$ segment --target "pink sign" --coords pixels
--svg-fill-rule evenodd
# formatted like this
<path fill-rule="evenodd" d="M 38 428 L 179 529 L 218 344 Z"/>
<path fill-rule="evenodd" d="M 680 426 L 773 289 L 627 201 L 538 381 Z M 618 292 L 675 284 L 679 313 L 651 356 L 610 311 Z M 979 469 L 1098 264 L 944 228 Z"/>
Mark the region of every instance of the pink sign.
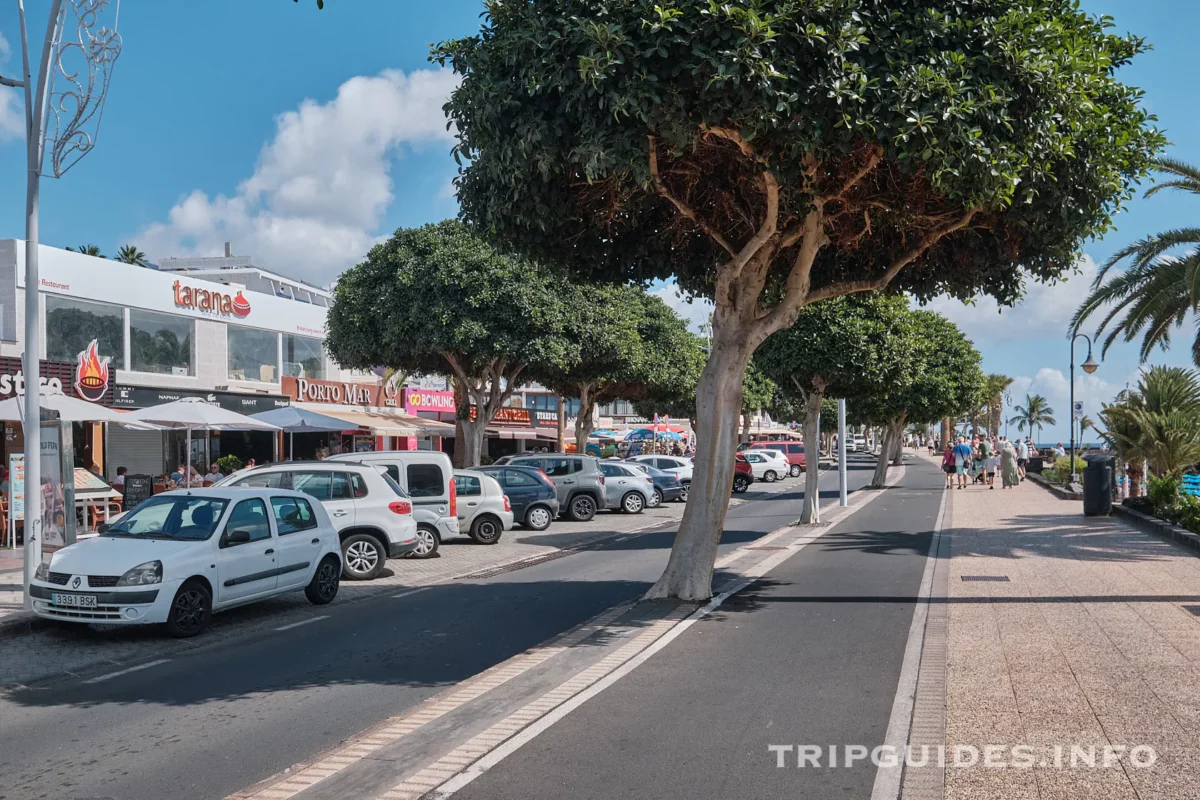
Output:
<path fill-rule="evenodd" d="M 454 396 L 455 392 L 405 388 L 404 393 L 404 406 L 406 411 L 410 413 L 423 412 L 431 412 L 454 413 L 456 409 Z"/>

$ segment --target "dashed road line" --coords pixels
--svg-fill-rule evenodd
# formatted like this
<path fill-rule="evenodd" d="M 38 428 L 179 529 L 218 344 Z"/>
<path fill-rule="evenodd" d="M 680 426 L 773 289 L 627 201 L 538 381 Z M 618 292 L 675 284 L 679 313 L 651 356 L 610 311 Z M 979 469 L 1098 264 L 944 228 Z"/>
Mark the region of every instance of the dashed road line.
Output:
<path fill-rule="evenodd" d="M 329 618 L 329 615 L 318 615 L 296 622 L 274 628 L 273 631 L 286 631 L 321 620 Z"/>
<path fill-rule="evenodd" d="M 171 659 L 161 659 L 106 674 L 82 681 L 83 684 L 93 684 L 103 682 L 130 673 L 143 670 L 169 662 Z"/>
<path fill-rule="evenodd" d="M 400 593 L 392 596 L 393 599 L 399 599 L 411 596 L 418 593 L 428 590 L 432 586 L 424 586 Z"/>

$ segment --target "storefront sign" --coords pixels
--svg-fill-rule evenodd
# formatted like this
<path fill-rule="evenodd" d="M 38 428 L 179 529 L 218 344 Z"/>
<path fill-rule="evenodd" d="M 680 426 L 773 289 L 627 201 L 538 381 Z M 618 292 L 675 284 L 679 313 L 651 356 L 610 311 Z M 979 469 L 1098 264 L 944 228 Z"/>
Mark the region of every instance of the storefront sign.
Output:
<path fill-rule="evenodd" d="M 184 398 L 201 398 L 228 410 L 248 415 L 291 405 L 286 397 L 274 395 L 257 395 L 223 392 L 210 392 L 164 388 L 125 386 L 119 385 L 114 389 L 112 405 L 119 408 L 144 408 L 171 402 Z"/>
<path fill-rule="evenodd" d="M 418 412 L 435 412 L 454 413 L 456 408 L 454 392 L 407 388 L 404 391 L 404 404 L 406 412 L 414 414 Z"/>
<path fill-rule="evenodd" d="M 173 285 L 175 306 L 185 308 L 220 316 L 232 316 L 245 319 L 250 313 L 252 307 L 240 289 L 235 295 L 203 288 L 187 286 L 176 280 Z"/>
<path fill-rule="evenodd" d="M 530 410 L 524 408 L 502 407 L 497 412 L 489 424 L 494 426 L 517 427 L 531 427 L 531 421 Z M 477 416 L 477 409 L 476 405 L 471 405 L 469 412 L 469 419 L 473 421 Z"/>
<path fill-rule="evenodd" d="M 102 393 L 86 396 L 80 392 L 76 385 L 79 364 L 41 360 L 39 368 L 40 384 L 46 392 L 61 393 L 109 406 L 112 398 L 111 382 L 105 384 Z M 21 359 L 13 357 L 0 357 L 0 400 L 24 393 L 24 377 Z"/>
<path fill-rule="evenodd" d="M 80 397 L 91 402 L 100 402 L 108 392 L 109 386 L 109 357 L 100 357 L 98 347 L 98 339 L 93 339 L 85 350 L 79 353 L 75 371 L 74 388 Z"/>
<path fill-rule="evenodd" d="M 314 380 L 303 378 L 283 377 L 281 383 L 283 393 L 295 401 L 339 405 L 386 407 L 398 407 L 400 402 L 399 391 L 392 385 L 383 386 L 376 384 Z"/>
<path fill-rule="evenodd" d="M 9 475 L 9 496 L 10 516 L 11 520 L 24 520 L 25 494 L 25 469 L 24 454 L 10 454 Z"/>
<path fill-rule="evenodd" d="M 533 413 L 533 424 L 537 427 L 550 427 L 557 428 L 558 418 L 558 411 L 538 410 Z"/>

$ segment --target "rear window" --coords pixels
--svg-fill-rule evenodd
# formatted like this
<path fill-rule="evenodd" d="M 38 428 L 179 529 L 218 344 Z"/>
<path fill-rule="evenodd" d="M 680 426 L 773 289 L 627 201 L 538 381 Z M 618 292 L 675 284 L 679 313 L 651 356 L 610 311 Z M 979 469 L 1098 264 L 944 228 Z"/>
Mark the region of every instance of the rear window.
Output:
<path fill-rule="evenodd" d="M 368 490 L 365 479 L 359 473 L 349 473 L 353 497 L 358 498 L 367 496 Z"/>
<path fill-rule="evenodd" d="M 619 468 L 614 465 L 601 462 L 600 467 L 601 472 L 607 477 L 618 477 L 624 474 Z"/>
<path fill-rule="evenodd" d="M 459 497 L 470 496 L 478 496 L 482 494 L 482 486 L 479 478 L 472 476 L 455 475 L 454 480 L 457 494 Z"/>
<path fill-rule="evenodd" d="M 272 508 L 276 521 L 277 530 L 280 536 L 305 530 L 316 528 L 318 524 L 315 515 L 307 501 L 299 498 L 285 497 L 272 497 L 271 502 Z"/>
<path fill-rule="evenodd" d="M 440 497 L 445 494 L 445 484 L 441 468 L 435 464 L 408 464 L 406 468 L 409 493 L 413 498 L 426 497 Z"/>
<path fill-rule="evenodd" d="M 505 485 L 510 487 L 531 486 L 536 486 L 540 483 L 532 477 L 516 470 L 505 470 L 503 474 Z"/>
<path fill-rule="evenodd" d="M 347 473 L 339 472 L 333 474 L 332 489 L 332 496 L 334 500 L 348 500 L 352 498 L 349 477 Z"/>
<path fill-rule="evenodd" d="M 408 496 L 403 489 L 393 477 L 392 478 L 391 472 L 397 468 L 389 465 L 387 473 L 381 473 L 381 476 L 386 484 L 392 489 L 397 496 L 408 499 Z"/>
<path fill-rule="evenodd" d="M 570 459 L 570 471 L 573 473 L 578 473 L 584 471 L 584 467 L 582 459 Z"/>
<path fill-rule="evenodd" d="M 544 471 L 548 476 L 555 477 L 561 477 L 570 474 L 571 469 L 570 466 L 571 460 L 567 459 L 544 459 Z"/>

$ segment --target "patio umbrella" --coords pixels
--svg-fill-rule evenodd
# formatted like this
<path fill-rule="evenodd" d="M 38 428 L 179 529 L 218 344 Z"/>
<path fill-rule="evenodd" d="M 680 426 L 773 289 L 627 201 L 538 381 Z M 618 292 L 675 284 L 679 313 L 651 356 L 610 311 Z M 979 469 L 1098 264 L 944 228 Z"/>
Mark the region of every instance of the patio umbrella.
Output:
<path fill-rule="evenodd" d="M 289 434 L 289 453 L 294 460 L 294 432 L 331 432 L 347 430 L 354 426 L 338 418 L 294 406 L 289 406 L 249 415 L 250 418 L 276 425 Z"/>
<path fill-rule="evenodd" d="M 253 430 L 278 431 L 279 426 L 225 409 L 199 398 L 183 398 L 173 402 L 149 407 L 128 413 L 124 417 L 133 421 L 146 422 L 172 429 L 182 429 L 186 431 L 186 466 L 185 475 L 186 485 L 190 487 L 191 464 L 190 459 L 191 434 L 193 430 Z"/>
<path fill-rule="evenodd" d="M 60 393 L 42 391 L 40 404 L 41 408 L 57 411 L 61 420 L 69 422 L 114 422 L 129 428 L 140 430 L 155 430 L 159 428 L 155 425 L 135 422 L 129 416 L 100 405 Z M 0 402 L 0 420 L 24 422 L 24 395 L 18 395 Z"/>

